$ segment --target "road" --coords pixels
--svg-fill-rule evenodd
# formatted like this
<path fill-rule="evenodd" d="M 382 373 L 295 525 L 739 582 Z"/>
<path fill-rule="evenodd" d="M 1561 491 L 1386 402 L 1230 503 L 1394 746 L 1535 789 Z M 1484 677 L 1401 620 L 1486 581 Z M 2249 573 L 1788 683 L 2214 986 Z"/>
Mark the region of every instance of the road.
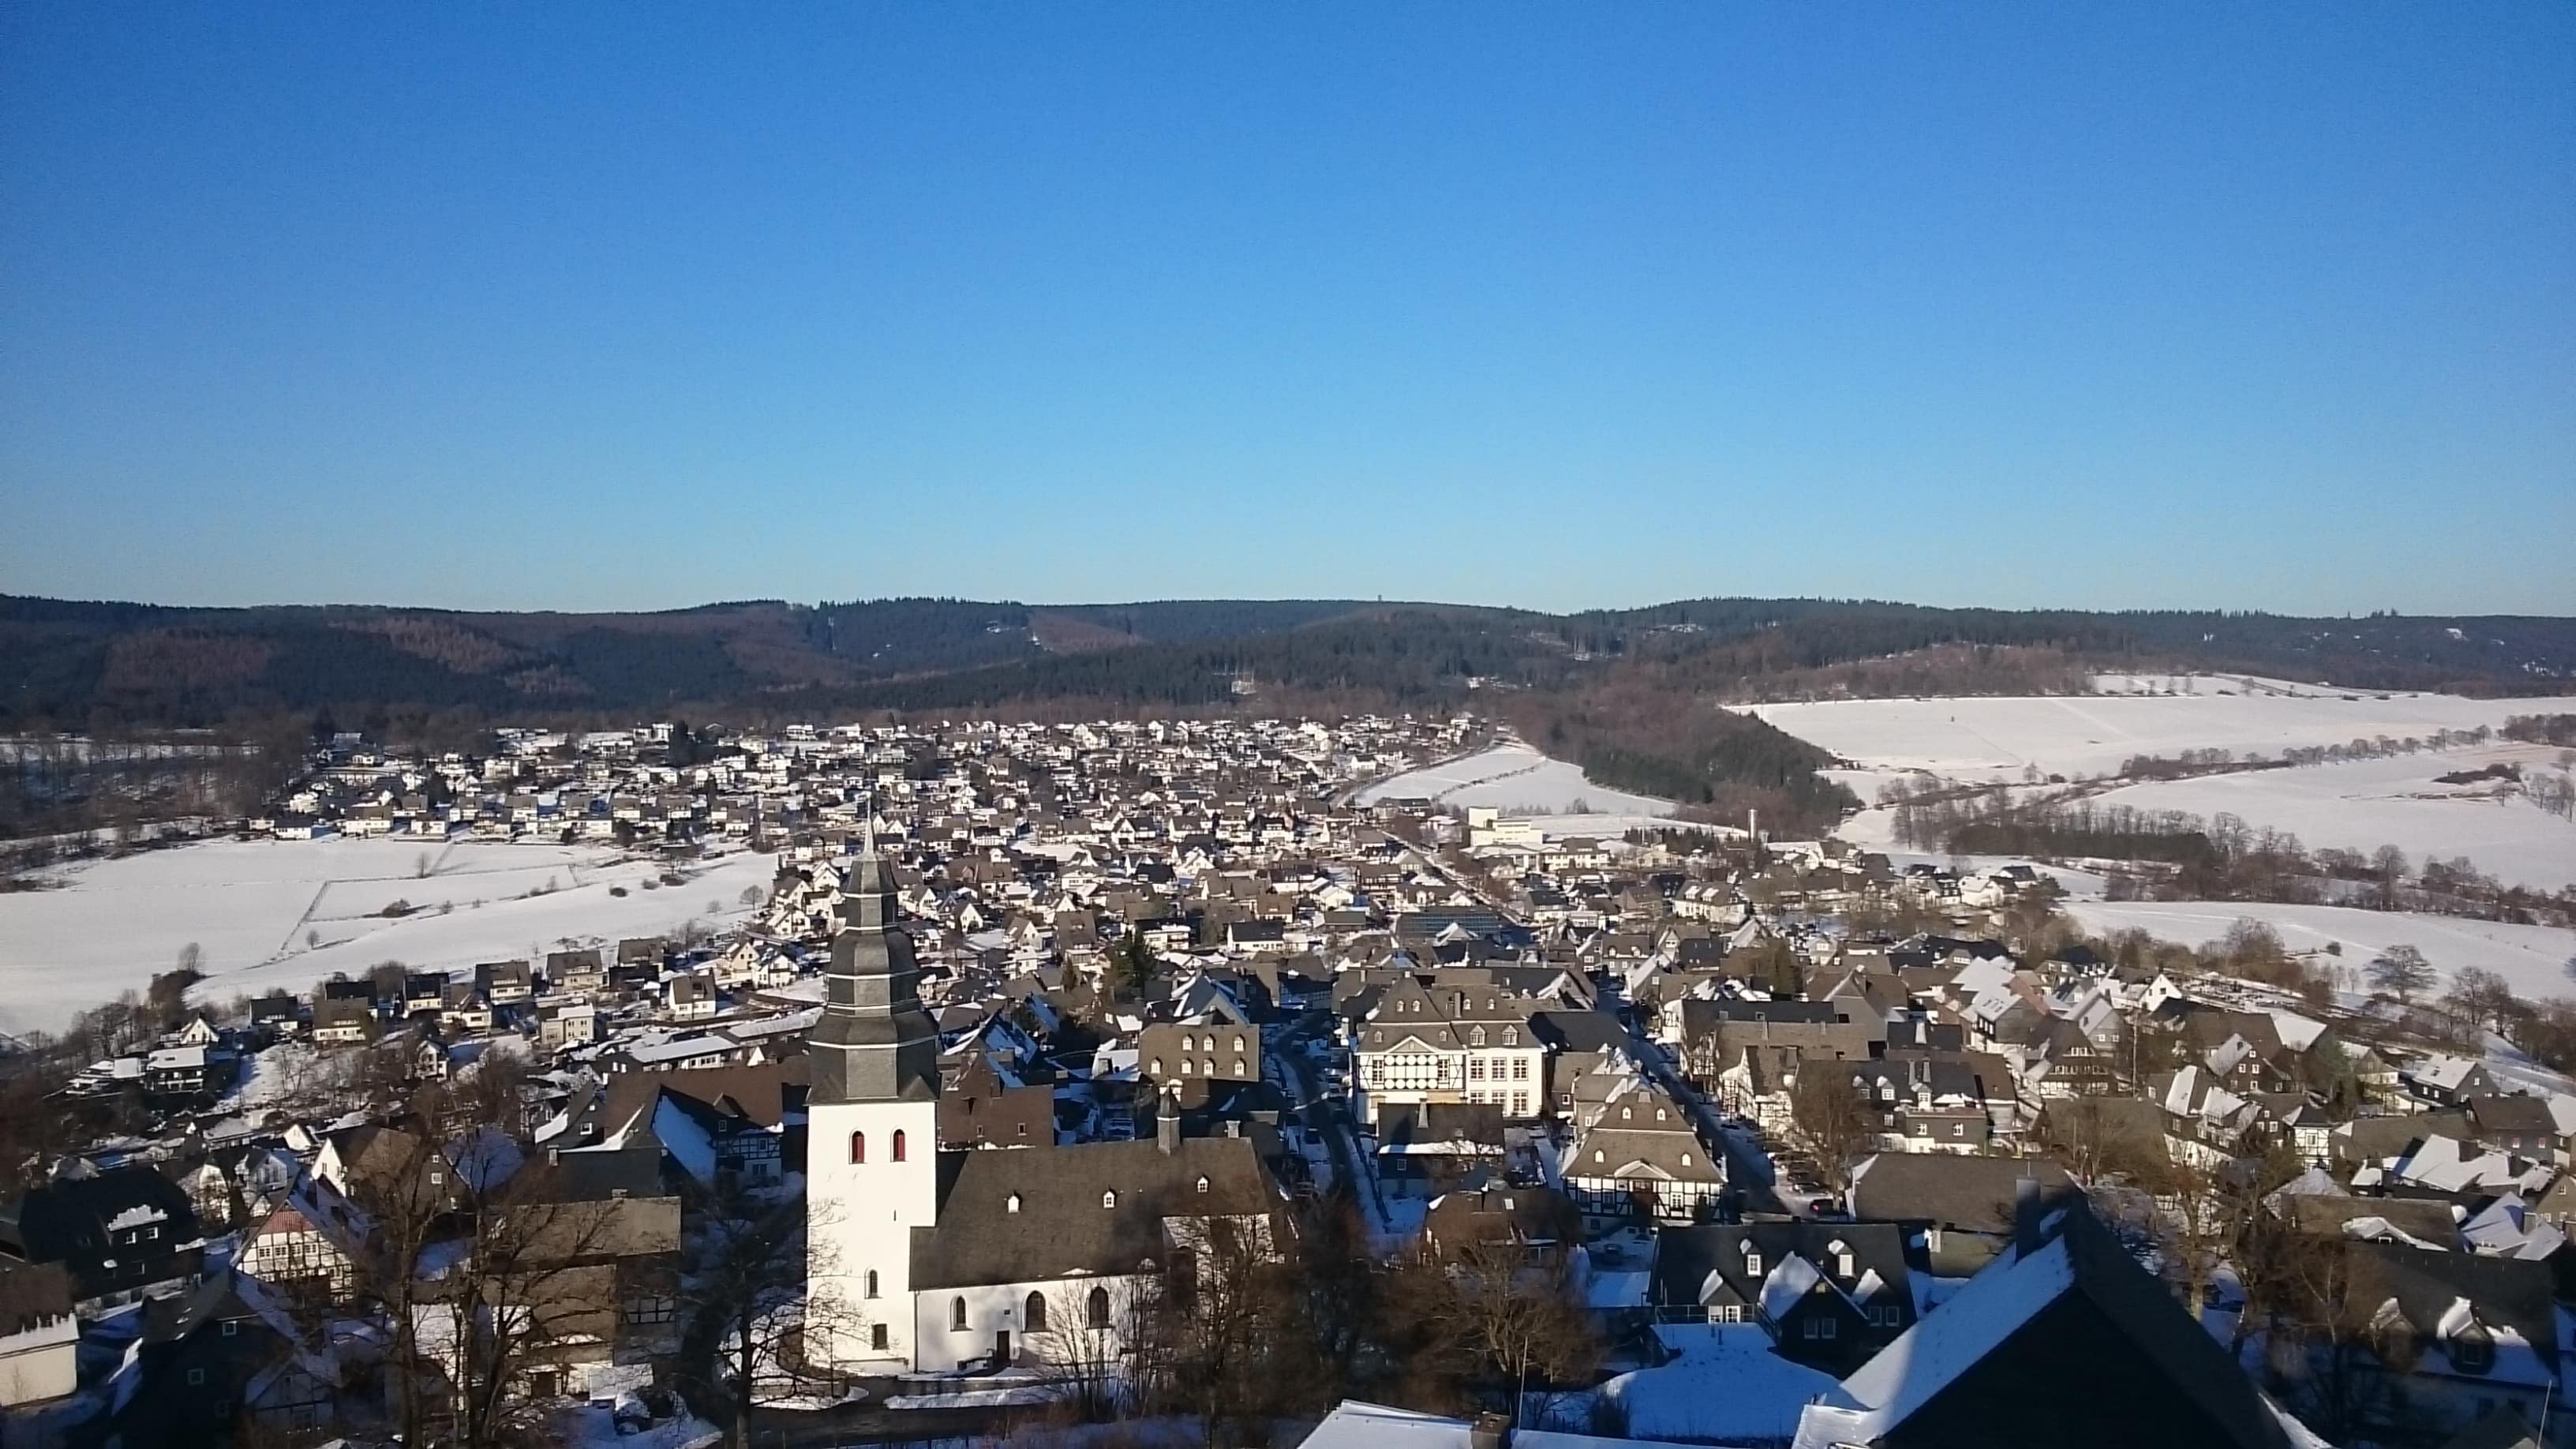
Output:
<path fill-rule="evenodd" d="M 1380 1226 L 1386 1219 L 1383 1201 L 1378 1192 L 1375 1174 L 1361 1161 L 1346 1098 L 1323 1092 L 1312 1061 L 1302 1048 L 1329 1031 L 1329 1012 L 1315 1011 L 1280 1029 L 1275 1042 L 1265 1041 L 1265 1047 L 1295 1080 L 1301 1100 L 1297 1103 L 1310 1129 L 1322 1136 L 1332 1159 L 1337 1184 L 1347 1185 Z"/>

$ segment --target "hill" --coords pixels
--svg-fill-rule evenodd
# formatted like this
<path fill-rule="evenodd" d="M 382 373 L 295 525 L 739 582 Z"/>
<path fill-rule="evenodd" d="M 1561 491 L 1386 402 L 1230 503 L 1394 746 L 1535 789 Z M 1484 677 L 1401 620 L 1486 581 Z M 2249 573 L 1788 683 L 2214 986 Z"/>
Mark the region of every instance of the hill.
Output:
<path fill-rule="evenodd" d="M 386 733 L 471 731 L 496 723 L 618 721 L 642 712 L 741 720 L 921 712 L 1046 718 L 1244 709 L 1283 712 L 1474 709 L 1503 719 L 1606 784 L 1730 813 L 1753 804 L 1784 824 L 1826 818 L 1847 798 L 1815 777 L 1825 753 L 1713 702 L 1914 694 L 2069 694 L 2094 670 L 2218 669 L 2368 688 L 2496 694 L 2554 692 L 2576 673 L 2576 620 L 2516 617 L 2310 619 L 2246 613 L 1955 610 L 1871 601 L 1710 599 L 1561 615 L 1505 608 L 1344 600 L 1208 600 L 1057 606 L 928 597 L 836 602 L 735 601 L 653 613 L 470 612 L 367 606 L 194 609 L 0 596 L 0 728 L 231 727 L 316 714 Z"/>

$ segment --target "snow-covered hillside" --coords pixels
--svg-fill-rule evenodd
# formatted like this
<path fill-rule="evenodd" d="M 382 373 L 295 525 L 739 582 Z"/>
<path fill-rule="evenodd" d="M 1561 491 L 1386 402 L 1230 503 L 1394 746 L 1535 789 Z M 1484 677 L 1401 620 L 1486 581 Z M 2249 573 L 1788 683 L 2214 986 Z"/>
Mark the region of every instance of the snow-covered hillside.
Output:
<path fill-rule="evenodd" d="M 2242 902 L 2116 902 L 2077 900 L 2066 903 L 2065 911 L 2092 932 L 2103 933 L 2135 928 L 2161 939 L 2195 946 L 2221 939 L 2236 920 L 2250 918 L 2270 924 L 2293 951 L 2319 950 L 2340 942 L 2342 959 L 2358 969 L 2389 946 L 2415 944 L 2445 976 L 2472 965 L 2497 972 L 2523 997 L 2576 996 L 2576 985 L 2566 977 L 2567 962 L 2576 955 L 2576 930 L 2343 907 Z"/>
<path fill-rule="evenodd" d="M 2375 694 L 2246 677 L 2104 676 L 2094 681 L 2105 693 L 2080 696 L 1860 700 L 1757 706 L 1752 713 L 1851 762 L 1856 768 L 1831 773 L 1869 804 L 1888 780 L 1926 775 L 1959 783 L 2020 782 L 2031 772 L 2074 779 L 2108 777 L 2134 756 L 2175 757 L 2197 749 L 2276 757 L 2290 749 L 2499 726 L 2514 715 L 2576 712 L 2576 698 L 2481 700 L 2438 694 Z M 2501 744 L 2121 786 L 2090 798 L 2097 803 L 2197 815 L 2234 814 L 2254 826 L 2297 834 L 2305 846 L 2371 850 L 2393 843 L 2415 860 L 2465 858 L 2503 882 L 2554 890 L 2576 881 L 2576 826 L 2491 783 L 2464 787 L 2437 785 L 2434 777 L 2506 761 L 2530 770 L 2556 770 L 2557 750 Z M 1839 834 L 1871 849 L 1892 847 L 1890 812 L 1871 808 L 1846 821 Z"/>
<path fill-rule="evenodd" d="M 2437 783 L 2440 775 L 2473 772 L 2501 762 L 2531 772 L 2555 770 L 2559 749 L 2537 746 L 2505 745 L 2151 782 L 2123 787 L 2096 797 L 2099 804 L 2188 813 L 2207 819 L 2228 812 L 2260 825 L 2297 834 L 2307 848 L 2336 847 L 2365 851 L 2394 843 L 2417 860 L 2467 858 L 2500 881 L 2553 892 L 2576 882 L 2576 823 L 2538 808 L 2519 790 L 2492 779 L 2464 785 Z"/>
<path fill-rule="evenodd" d="M 1489 806 L 1507 812 L 1557 816 L 1543 823 L 1551 833 L 1614 833 L 1675 814 L 1673 801 L 1623 792 L 1590 782 L 1576 765 L 1551 758 L 1520 742 L 1508 742 L 1457 760 L 1389 778 L 1360 792 L 1361 804 L 1386 799 L 1429 798 L 1449 807 Z"/>
<path fill-rule="evenodd" d="M 480 961 L 524 957 L 562 941 L 660 934 L 694 918 L 715 927 L 748 914 L 738 897 L 750 886 L 765 892 L 775 871 L 775 856 L 742 853 L 685 868 L 687 884 L 646 889 L 663 867 L 598 847 L 471 843 L 450 846 L 335 839 L 309 842 L 221 841 L 79 864 L 57 872 L 62 888 L 0 895 L 0 1033 L 61 1028 L 76 1014 L 173 968 L 182 948 L 194 942 L 202 951 L 203 994 L 305 989 L 336 971 L 360 973 L 378 961 L 399 960 L 418 969 L 461 970 Z M 382 912 L 397 901 L 412 909 L 397 919 Z"/>
<path fill-rule="evenodd" d="M 2246 693 L 2228 681 L 2210 680 L 2214 693 L 1847 700 L 1753 706 L 1748 711 L 1867 770 L 1921 770 L 1958 780 L 2018 780 L 2026 769 L 2072 777 L 2110 774 L 2131 757 L 2215 748 L 2275 755 L 2292 746 L 2321 746 L 2386 735 L 2396 738 L 2498 725 L 2513 715 L 2576 712 L 2576 698 L 2478 700 L 2446 695 L 2346 693 L 2328 694 Z"/>

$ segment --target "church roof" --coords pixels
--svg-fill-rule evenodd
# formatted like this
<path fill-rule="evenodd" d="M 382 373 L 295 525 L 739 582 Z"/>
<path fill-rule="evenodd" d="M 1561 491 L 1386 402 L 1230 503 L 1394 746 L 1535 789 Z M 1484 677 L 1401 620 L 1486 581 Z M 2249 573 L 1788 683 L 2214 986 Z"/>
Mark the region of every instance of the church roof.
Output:
<path fill-rule="evenodd" d="M 1249 1138 L 1182 1138 L 1168 1154 L 1154 1141 L 1088 1143 L 1040 1151 L 985 1150 L 942 1154 L 938 1225 L 914 1230 L 910 1281 L 914 1291 L 1136 1272 L 1148 1259 L 1161 1266 L 1169 1251 L 1163 1227 L 1166 1218 L 1262 1215 L 1278 1209 L 1279 1194 Z"/>

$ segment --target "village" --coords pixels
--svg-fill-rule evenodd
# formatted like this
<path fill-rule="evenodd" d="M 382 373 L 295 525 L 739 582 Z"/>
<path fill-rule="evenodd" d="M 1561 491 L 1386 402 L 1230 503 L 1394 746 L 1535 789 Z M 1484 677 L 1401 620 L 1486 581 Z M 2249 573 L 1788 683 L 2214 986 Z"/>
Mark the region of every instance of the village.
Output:
<path fill-rule="evenodd" d="M 1209 1444 L 1932 1444 L 1996 1411 L 2039 1416 L 2067 1443 L 2576 1442 L 2556 1404 L 2575 1293 L 2576 1096 L 2481 1033 L 2490 1002 L 2395 972 L 2365 995 L 2249 932 L 2225 954 L 2086 936 L 2053 909 L 2060 884 L 2042 863 L 1898 861 L 1839 840 L 1770 840 L 1756 821 L 1635 820 L 1615 835 L 1386 786 L 1509 738 L 1487 720 L 1260 721 L 500 732 L 489 755 L 410 756 L 343 733 L 242 837 L 610 846 L 677 891 L 714 859 L 775 858 L 736 922 L 433 969 L 400 962 L 224 1000 L 219 981 L 173 980 L 64 1034 L 81 1058 L 5 1103 L 30 1160 L 0 1218 L 0 1393 L 7 1443 L 910 1443 L 1122 1418 L 1178 1423 Z M 1421 1373 L 1388 1364 L 1399 1329 L 1306 1382 L 1340 1404 L 1282 1398 L 1280 1273 L 1309 1293 L 1356 1262 L 1409 1297 Z"/>

